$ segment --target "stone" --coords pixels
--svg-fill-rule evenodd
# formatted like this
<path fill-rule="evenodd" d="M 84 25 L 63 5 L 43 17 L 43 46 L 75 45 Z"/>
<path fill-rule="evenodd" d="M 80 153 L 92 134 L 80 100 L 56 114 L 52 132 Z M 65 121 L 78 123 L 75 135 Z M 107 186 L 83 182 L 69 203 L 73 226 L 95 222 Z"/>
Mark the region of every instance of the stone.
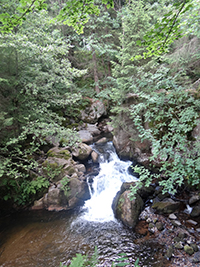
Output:
<path fill-rule="evenodd" d="M 178 233 L 178 237 L 182 240 L 183 239 L 187 236 L 187 233 L 182 230 L 181 229 Z"/>
<path fill-rule="evenodd" d="M 78 170 L 80 172 L 85 173 L 86 172 L 86 168 L 84 164 L 76 164 L 75 166 Z"/>
<path fill-rule="evenodd" d="M 190 216 L 192 217 L 196 217 L 200 216 L 200 205 L 195 205 L 197 206 L 193 206 L 195 207 L 193 208 L 191 213 Z"/>
<path fill-rule="evenodd" d="M 92 151 L 92 148 L 86 144 L 85 143 L 81 143 L 77 146 L 79 147 L 75 147 L 72 152 L 73 153 L 71 154 L 79 160 L 86 160 L 90 155 Z"/>
<path fill-rule="evenodd" d="M 173 246 L 177 249 L 183 249 L 184 247 L 182 243 L 183 242 L 178 242 Z"/>
<path fill-rule="evenodd" d="M 181 222 L 177 220 L 172 220 L 171 223 L 175 226 L 181 226 Z"/>
<path fill-rule="evenodd" d="M 169 247 L 166 252 L 165 255 L 166 258 L 169 259 L 173 256 L 174 251 L 173 246 L 169 246 Z"/>
<path fill-rule="evenodd" d="M 193 195 L 189 200 L 189 205 L 191 205 L 195 203 L 200 200 L 200 195 Z"/>
<path fill-rule="evenodd" d="M 94 163 L 97 163 L 98 161 L 99 155 L 96 151 L 92 151 L 91 156 L 92 159 Z"/>
<path fill-rule="evenodd" d="M 44 209 L 44 205 L 43 198 L 42 198 L 38 200 L 36 200 L 34 201 L 34 205 L 30 208 L 33 210 L 37 210 Z"/>
<path fill-rule="evenodd" d="M 107 138 L 105 137 L 104 137 L 100 139 L 95 143 L 98 144 L 103 144 L 107 142 Z"/>
<path fill-rule="evenodd" d="M 184 250 L 187 254 L 192 255 L 194 252 L 193 248 L 191 246 L 187 245 L 185 245 L 184 248 Z"/>
<path fill-rule="evenodd" d="M 48 191 L 47 197 L 47 201 L 46 205 L 48 206 L 53 205 L 61 205 L 62 198 L 60 189 L 58 188 L 59 187 L 51 186 Z"/>
<path fill-rule="evenodd" d="M 134 200 L 130 200 L 129 194 L 130 196 L 130 190 L 127 190 L 123 192 L 124 193 L 118 192 L 118 193 L 114 199 L 113 202 L 112 207 L 116 218 L 120 220 L 127 226 L 133 228 L 135 227 L 138 221 L 139 216 L 143 208 L 144 204 L 144 203 L 141 197 L 137 194 L 136 193 L 136 197 Z"/>
<path fill-rule="evenodd" d="M 94 124 L 87 124 L 86 130 L 93 136 L 100 135 L 101 133 L 97 126 Z"/>
<path fill-rule="evenodd" d="M 180 202 L 176 202 L 169 198 L 168 198 L 164 199 L 164 200 L 160 202 L 160 201 L 157 202 L 152 205 L 152 208 L 157 210 L 158 212 L 162 213 L 166 213 L 168 214 L 173 212 L 179 209 L 180 205 Z"/>
<path fill-rule="evenodd" d="M 195 221 L 190 219 L 186 221 L 188 223 L 193 225 L 197 225 L 198 223 Z"/>
<path fill-rule="evenodd" d="M 193 248 L 194 252 L 197 252 L 199 250 L 197 245 L 194 243 L 193 243 L 189 245 Z"/>
<path fill-rule="evenodd" d="M 159 231 L 162 231 L 164 228 L 164 226 L 162 222 L 156 222 L 155 226 L 156 226 Z"/>
<path fill-rule="evenodd" d="M 88 143 L 89 144 L 93 142 L 93 137 L 91 133 L 87 130 L 80 130 L 78 133 L 80 138 L 83 143 Z"/>
<path fill-rule="evenodd" d="M 87 98 L 88 102 L 88 103 L 87 107 L 84 107 L 84 109 L 80 111 L 81 120 L 87 123 L 91 124 L 95 124 L 98 120 L 100 118 L 104 115 L 106 115 L 106 108 L 104 104 L 99 100 Z"/>
<path fill-rule="evenodd" d="M 200 251 L 199 251 L 195 253 L 194 253 L 192 261 L 194 263 L 199 263 L 200 261 Z"/>
<path fill-rule="evenodd" d="M 170 214 L 169 217 L 169 219 L 174 220 L 178 219 L 176 218 L 178 217 L 174 214 Z"/>

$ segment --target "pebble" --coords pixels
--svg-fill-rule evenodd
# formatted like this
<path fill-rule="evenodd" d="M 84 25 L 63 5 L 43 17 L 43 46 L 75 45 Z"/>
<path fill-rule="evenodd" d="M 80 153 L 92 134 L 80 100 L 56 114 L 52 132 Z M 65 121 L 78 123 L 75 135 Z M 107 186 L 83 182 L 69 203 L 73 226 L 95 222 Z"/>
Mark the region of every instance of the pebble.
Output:
<path fill-rule="evenodd" d="M 178 219 L 176 218 L 178 217 L 174 214 L 170 214 L 169 217 L 169 219 L 174 220 Z"/>
<path fill-rule="evenodd" d="M 184 248 L 184 250 L 187 254 L 192 255 L 194 252 L 193 248 L 191 246 L 187 245 L 185 245 Z"/>
<path fill-rule="evenodd" d="M 171 221 L 174 226 L 181 226 L 181 222 L 177 220 L 173 220 Z"/>
<path fill-rule="evenodd" d="M 196 225 L 199 224 L 195 221 L 190 219 L 185 222 L 192 224 L 192 225 Z"/>

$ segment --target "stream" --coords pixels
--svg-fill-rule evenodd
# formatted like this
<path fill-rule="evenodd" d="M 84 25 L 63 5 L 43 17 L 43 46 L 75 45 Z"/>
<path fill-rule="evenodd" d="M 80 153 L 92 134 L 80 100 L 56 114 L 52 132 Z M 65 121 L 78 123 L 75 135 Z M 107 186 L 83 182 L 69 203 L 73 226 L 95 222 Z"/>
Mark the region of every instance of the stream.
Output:
<path fill-rule="evenodd" d="M 118 157 L 111 142 L 104 145 L 93 145 L 93 149 L 99 154 L 99 171 L 95 176 L 93 171 L 87 174 L 88 183 L 91 195 L 90 199 L 86 201 L 84 206 L 71 211 L 49 212 L 44 210 L 40 211 L 29 211 L 19 212 L 0 219 L 0 267 L 37 267 L 54 267 L 58 266 L 62 263 L 68 266 L 72 258 L 78 253 L 92 255 L 96 246 L 99 253 L 99 267 L 112 266 L 112 263 L 117 261 L 121 253 L 125 253 L 128 258 L 129 266 L 134 266 L 135 261 L 139 258 L 139 267 L 152 266 L 161 266 L 159 256 L 162 249 L 159 245 L 151 240 L 145 239 L 140 235 L 124 226 L 114 218 L 111 206 L 114 198 L 122 183 L 126 181 L 132 181 L 137 178 L 129 174 L 128 169 L 131 164 L 129 161 L 121 161 Z M 91 161 L 87 164 L 91 164 Z"/>

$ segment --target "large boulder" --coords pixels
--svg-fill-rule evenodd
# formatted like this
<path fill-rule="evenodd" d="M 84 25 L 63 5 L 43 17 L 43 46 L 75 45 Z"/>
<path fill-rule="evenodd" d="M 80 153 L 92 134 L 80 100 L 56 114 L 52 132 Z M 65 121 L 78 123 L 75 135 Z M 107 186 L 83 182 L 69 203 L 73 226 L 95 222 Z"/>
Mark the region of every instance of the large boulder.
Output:
<path fill-rule="evenodd" d="M 132 119 L 130 119 L 129 115 L 128 110 L 125 106 L 128 104 L 124 105 L 124 110 L 127 112 L 120 112 L 120 113 L 116 115 L 116 120 L 120 122 L 114 129 L 113 132 L 113 143 L 118 154 L 121 158 L 125 158 L 132 159 L 136 160 L 137 162 L 147 166 L 149 165 L 149 157 L 151 154 L 151 143 L 147 140 L 141 141 L 138 130 L 134 124 Z"/>
<path fill-rule="evenodd" d="M 65 209 L 66 210 L 72 209 L 78 205 L 83 204 L 83 202 L 90 197 L 87 183 L 84 174 L 86 171 L 85 165 L 75 162 L 72 158 L 72 153 L 65 148 L 54 147 L 48 151 L 47 155 L 47 159 L 43 162 L 42 167 L 42 174 L 50 181 L 50 186 L 47 193 L 40 199 L 34 202 L 32 209 L 40 209 L 45 208 L 49 210 L 55 210 L 57 211 Z M 88 146 L 84 144 L 80 144 L 78 155 L 74 152 L 77 157 L 81 159 L 85 159 L 90 154 L 92 149 Z"/>
<path fill-rule="evenodd" d="M 104 103 L 99 100 L 92 99 L 88 99 L 89 103 L 89 105 L 83 110 L 81 110 L 81 120 L 88 123 L 93 124 L 97 122 L 99 118 L 106 114 L 106 109 Z"/>
<path fill-rule="evenodd" d="M 144 206 L 144 202 L 139 194 L 136 194 L 135 199 L 131 200 L 130 195 L 131 191 L 129 186 L 133 184 L 133 182 L 131 183 L 127 183 L 123 184 L 120 190 L 117 194 L 113 201 L 112 207 L 116 218 L 123 222 L 126 226 L 133 228 L 135 227 L 138 221 L 139 216 Z"/>
<path fill-rule="evenodd" d="M 88 143 L 89 144 L 93 142 L 93 137 L 91 133 L 87 130 L 80 130 L 78 133 L 80 138 L 83 143 Z"/>
<path fill-rule="evenodd" d="M 86 160 L 90 155 L 92 151 L 92 148 L 86 144 L 82 143 L 81 143 L 77 146 L 79 147 L 75 147 L 72 152 L 73 156 L 77 158 L 79 160 Z"/>
<path fill-rule="evenodd" d="M 57 183 L 56 185 L 52 185 L 49 189 L 47 194 L 39 201 L 35 202 L 35 208 L 32 209 L 37 209 L 37 205 L 42 202 L 43 203 L 43 207 L 49 210 L 49 211 L 56 210 L 56 211 L 63 210 L 69 210 L 74 208 L 77 206 L 82 205 L 85 200 L 89 199 L 90 196 L 88 186 L 86 182 L 82 180 L 80 181 L 79 179 L 75 178 L 68 178 L 67 180 L 65 176 L 62 183 L 62 180 Z"/>

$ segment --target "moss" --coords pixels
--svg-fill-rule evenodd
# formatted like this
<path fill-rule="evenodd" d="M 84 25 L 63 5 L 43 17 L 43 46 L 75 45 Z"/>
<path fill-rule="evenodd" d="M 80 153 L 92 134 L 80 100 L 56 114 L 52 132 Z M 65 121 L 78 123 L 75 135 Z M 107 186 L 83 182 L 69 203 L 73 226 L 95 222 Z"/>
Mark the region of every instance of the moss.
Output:
<path fill-rule="evenodd" d="M 68 150 L 63 150 L 58 153 L 60 154 L 57 154 L 57 157 L 66 159 L 67 160 L 71 158 L 71 154 L 70 153 Z"/>
<path fill-rule="evenodd" d="M 75 173 L 75 169 L 71 166 L 69 166 L 64 170 L 67 171 L 68 175 L 73 175 L 71 174 Z"/>

